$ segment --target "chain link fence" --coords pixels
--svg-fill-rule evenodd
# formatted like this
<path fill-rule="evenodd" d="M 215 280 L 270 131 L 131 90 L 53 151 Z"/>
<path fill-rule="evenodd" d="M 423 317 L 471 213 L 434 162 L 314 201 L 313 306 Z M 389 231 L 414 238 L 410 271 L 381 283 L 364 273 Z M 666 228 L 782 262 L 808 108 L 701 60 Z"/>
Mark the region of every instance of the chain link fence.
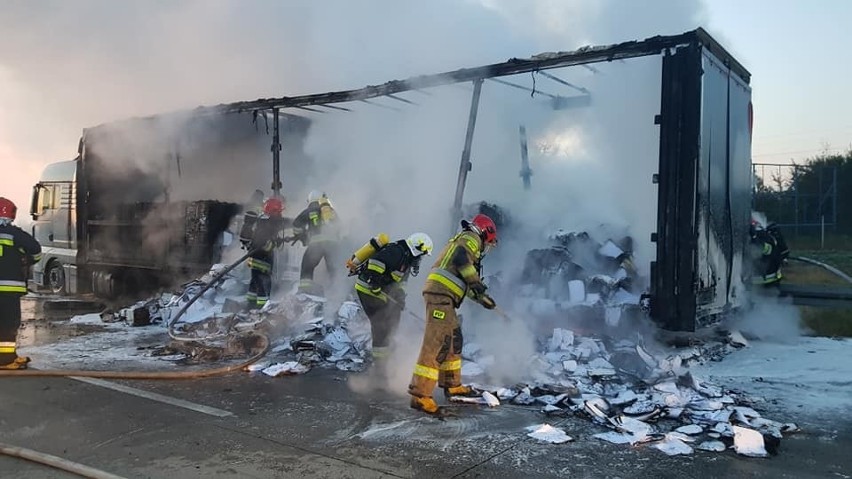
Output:
<path fill-rule="evenodd" d="M 795 237 L 804 236 L 823 237 L 837 232 L 838 221 L 837 206 L 838 197 L 837 180 L 837 167 L 832 165 L 806 165 L 753 163 L 753 210 L 766 214 L 768 221 L 778 224 L 786 234 Z"/>

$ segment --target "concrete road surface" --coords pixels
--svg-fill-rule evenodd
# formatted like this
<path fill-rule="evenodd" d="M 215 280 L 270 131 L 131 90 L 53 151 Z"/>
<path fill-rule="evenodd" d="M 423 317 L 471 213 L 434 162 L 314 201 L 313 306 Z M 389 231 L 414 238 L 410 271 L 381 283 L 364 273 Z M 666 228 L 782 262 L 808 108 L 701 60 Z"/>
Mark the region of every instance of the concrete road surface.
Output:
<path fill-rule="evenodd" d="M 3 442 L 48 453 L 129 478 L 280 478 L 303 477 L 366 478 L 393 477 L 416 478 L 575 477 L 633 478 L 746 477 L 769 478 L 852 478 L 852 419 L 846 414 L 814 414 L 804 411 L 797 417 L 772 415 L 774 419 L 797 422 L 804 430 L 783 440 L 779 455 L 766 459 L 748 459 L 729 451 L 721 454 L 697 451 L 691 456 L 670 457 L 647 446 L 618 446 L 596 440 L 591 436 L 605 430 L 581 418 L 547 418 L 535 409 L 505 405 L 490 410 L 471 405 L 454 407 L 457 416 L 441 421 L 410 410 L 405 395 L 353 387 L 368 374 L 316 369 L 303 376 L 273 378 L 248 373 L 203 380 L 157 382 L 103 381 L 39 378 L 2 378 L 0 388 L 0 424 Z M 0 456 L 0 477 L 16 478 L 75 477 L 16 459 Z M 576 441 L 559 445 L 544 444 L 527 437 L 524 427 L 545 422 L 564 429 Z M 64 328 L 49 328 L 60 332 L 44 335 L 42 341 L 64 333 Z"/>
<path fill-rule="evenodd" d="M 699 453 L 686 457 L 669 457 L 651 448 L 608 445 L 590 437 L 601 430 L 579 418 L 546 421 L 567 430 L 576 442 L 559 445 L 542 444 L 526 437 L 523 428 L 546 420 L 539 412 L 505 405 L 492 410 L 460 406 L 458 417 L 441 421 L 410 412 L 403 397 L 384 395 L 353 395 L 347 384 L 348 373 L 314 371 L 304 376 L 281 378 L 252 377 L 247 374 L 189 382 L 105 383 L 91 384 L 70 379 L 6 378 L 0 392 L 0 422 L 5 442 L 45 452 L 130 478 L 268 478 L 313 477 L 367 478 L 378 477 L 720 477 L 839 477 L 848 477 L 852 471 L 852 429 L 845 417 L 832 430 L 804 432 L 783 441 L 780 455 L 767 459 L 747 459 L 731 454 Z M 2 477 L 64 477 L 44 468 L 13 459 L 0 458 Z"/>

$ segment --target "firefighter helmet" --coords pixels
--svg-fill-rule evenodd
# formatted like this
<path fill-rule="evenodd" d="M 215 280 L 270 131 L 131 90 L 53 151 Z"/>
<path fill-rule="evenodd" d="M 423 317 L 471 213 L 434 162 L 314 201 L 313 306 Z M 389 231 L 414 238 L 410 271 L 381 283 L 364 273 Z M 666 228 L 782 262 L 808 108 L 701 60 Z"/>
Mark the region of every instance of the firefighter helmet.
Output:
<path fill-rule="evenodd" d="M 433 240 L 425 233 L 420 232 L 411 234 L 406 240 L 406 243 L 412 254 L 416 257 L 424 255 L 431 255 L 433 247 Z"/>
<path fill-rule="evenodd" d="M 749 233 L 752 238 L 756 237 L 758 233 L 764 229 L 762 225 L 758 219 L 752 217 L 750 221 L 749 228 Z"/>
<path fill-rule="evenodd" d="M 486 215 L 482 214 L 478 214 L 470 221 L 462 220 L 462 226 L 478 234 L 486 245 L 496 245 L 497 241 L 497 233 L 496 226 L 492 219 Z"/>
<path fill-rule="evenodd" d="M 308 203 L 310 203 L 318 201 L 323 197 L 326 195 L 317 190 L 312 190 L 308 195 L 307 199 Z"/>
<path fill-rule="evenodd" d="M 6 219 L 10 221 L 14 220 L 16 217 L 16 213 L 17 209 L 14 203 L 10 200 L 4 197 L 0 197 L 0 219 Z"/>
<path fill-rule="evenodd" d="M 284 210 L 284 204 L 281 198 L 277 197 L 272 197 L 267 199 L 263 206 L 263 212 L 268 216 L 281 216 Z"/>

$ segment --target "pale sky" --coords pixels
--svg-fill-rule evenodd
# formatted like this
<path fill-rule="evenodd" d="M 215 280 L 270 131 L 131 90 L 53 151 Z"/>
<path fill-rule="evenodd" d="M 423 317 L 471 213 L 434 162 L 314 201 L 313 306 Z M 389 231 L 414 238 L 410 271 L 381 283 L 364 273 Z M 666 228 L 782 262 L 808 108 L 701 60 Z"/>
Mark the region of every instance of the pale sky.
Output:
<path fill-rule="evenodd" d="M 752 73 L 753 102 L 755 111 L 754 140 L 752 150 L 754 163 L 787 163 L 792 159 L 799 161 L 817 154 L 827 145 L 835 152 L 843 152 L 852 147 L 852 93 L 849 86 L 852 79 L 852 27 L 852 0 L 707 0 L 705 4 L 710 18 L 706 28 Z"/>
<path fill-rule="evenodd" d="M 603 44 L 680 33 L 702 25 L 752 73 L 753 102 L 755 107 L 754 162 L 784 163 L 813 156 L 827 145 L 836 153 L 852 146 L 852 98 L 847 89 L 852 70 L 848 49 L 852 44 L 852 0 L 649 0 L 641 2 L 630 0 L 434 0 L 428 3 L 399 1 L 381 5 L 378 0 L 354 4 L 346 2 L 176 1 L 111 2 L 96 0 L 5 0 L 0 5 L 0 165 L 7 174 L 0 175 L 0 194 L 12 197 L 25 212 L 28 193 L 45 163 L 73 158 L 82 128 L 117 119 L 198 105 L 339 88 L 352 88 L 400 77 L 492 62 L 549 50 L 571 50 L 588 43 Z"/>

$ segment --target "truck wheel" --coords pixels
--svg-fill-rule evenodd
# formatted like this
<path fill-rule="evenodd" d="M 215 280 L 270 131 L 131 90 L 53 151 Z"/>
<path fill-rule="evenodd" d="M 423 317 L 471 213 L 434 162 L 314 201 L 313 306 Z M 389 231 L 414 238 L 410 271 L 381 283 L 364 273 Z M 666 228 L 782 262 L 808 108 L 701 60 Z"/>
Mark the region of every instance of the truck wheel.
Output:
<path fill-rule="evenodd" d="M 49 265 L 45 275 L 45 285 L 53 294 L 66 294 L 66 286 L 64 269 L 62 265 L 58 260 L 53 260 Z"/>

